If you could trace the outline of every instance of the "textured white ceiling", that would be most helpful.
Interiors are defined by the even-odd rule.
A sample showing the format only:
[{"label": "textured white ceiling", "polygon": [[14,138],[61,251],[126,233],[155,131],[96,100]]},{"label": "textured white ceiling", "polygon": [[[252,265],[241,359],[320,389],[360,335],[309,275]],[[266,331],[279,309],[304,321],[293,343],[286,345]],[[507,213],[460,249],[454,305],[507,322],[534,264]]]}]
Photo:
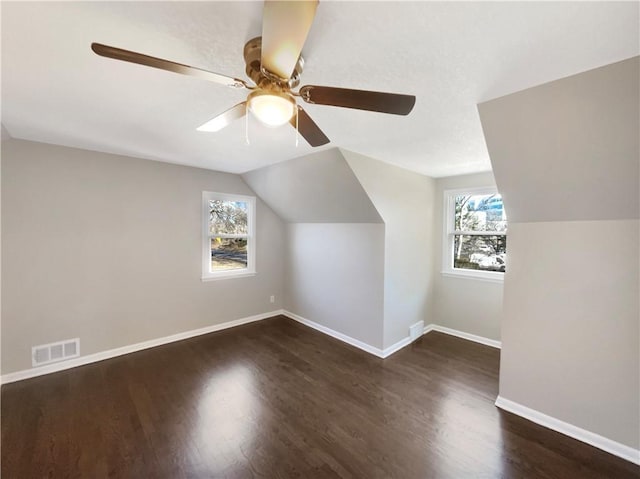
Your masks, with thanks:
[{"label": "textured white ceiling", "polygon": [[[489,170],[490,164],[476,107],[477,103],[639,54],[638,2],[540,2],[536,3],[438,2],[321,2],[303,53],[306,63],[301,83],[416,94],[416,109],[407,117],[306,104],[307,111],[333,142],[324,148],[338,146],[435,177]],[[200,133],[194,128],[245,98],[245,93],[197,79],[95,56],[89,46],[94,41],[244,78],[243,48],[245,41],[261,33],[262,2],[2,2],[2,123],[13,137],[239,173],[314,152],[303,140],[295,147],[295,131],[289,127],[268,129],[249,119],[250,145],[245,144],[245,121],[238,121],[218,133]]]}]

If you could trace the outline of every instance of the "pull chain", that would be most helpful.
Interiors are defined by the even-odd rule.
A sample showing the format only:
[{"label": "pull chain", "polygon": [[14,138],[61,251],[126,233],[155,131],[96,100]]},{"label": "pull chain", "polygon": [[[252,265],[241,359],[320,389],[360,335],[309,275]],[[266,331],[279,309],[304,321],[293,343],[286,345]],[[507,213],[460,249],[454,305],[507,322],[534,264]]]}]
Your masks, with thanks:
[{"label": "pull chain", "polygon": [[299,113],[298,115],[299,109],[298,107],[297,104],[295,109],[296,111],[296,126],[295,131],[296,129],[295,140],[295,146],[297,149],[299,142],[299,126],[298,122],[299,118]]},{"label": "pull chain", "polygon": [[249,114],[248,107],[245,107],[245,140],[247,145],[250,145],[249,132]]}]

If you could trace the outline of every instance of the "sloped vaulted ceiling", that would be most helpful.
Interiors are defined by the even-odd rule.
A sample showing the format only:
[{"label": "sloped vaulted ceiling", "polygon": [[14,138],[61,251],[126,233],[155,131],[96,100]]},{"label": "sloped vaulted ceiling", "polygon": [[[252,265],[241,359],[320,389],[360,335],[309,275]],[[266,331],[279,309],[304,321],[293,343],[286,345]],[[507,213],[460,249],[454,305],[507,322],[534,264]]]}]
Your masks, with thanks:
[{"label": "sloped vaulted ceiling", "polygon": [[522,222],[633,219],[639,217],[639,202],[640,148],[639,144],[640,118],[639,78],[640,56],[629,59],[493,100],[479,105],[479,110],[498,188],[503,195],[510,222]]},{"label": "sloped vaulted ceiling", "polygon": [[339,149],[333,148],[322,152],[283,162],[246,173],[242,176],[252,189],[287,223],[383,223],[382,219],[360,183],[342,155]]}]

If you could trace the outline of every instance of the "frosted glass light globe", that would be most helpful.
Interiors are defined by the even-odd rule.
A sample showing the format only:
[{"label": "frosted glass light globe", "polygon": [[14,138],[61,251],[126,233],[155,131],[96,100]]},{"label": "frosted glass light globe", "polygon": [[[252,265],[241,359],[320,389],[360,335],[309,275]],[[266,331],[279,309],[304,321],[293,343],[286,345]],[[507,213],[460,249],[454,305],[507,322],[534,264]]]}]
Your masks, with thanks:
[{"label": "frosted glass light globe", "polygon": [[248,98],[248,105],[249,109],[257,119],[267,126],[272,127],[280,126],[288,122],[295,112],[295,100],[288,94],[259,90],[251,93]]}]

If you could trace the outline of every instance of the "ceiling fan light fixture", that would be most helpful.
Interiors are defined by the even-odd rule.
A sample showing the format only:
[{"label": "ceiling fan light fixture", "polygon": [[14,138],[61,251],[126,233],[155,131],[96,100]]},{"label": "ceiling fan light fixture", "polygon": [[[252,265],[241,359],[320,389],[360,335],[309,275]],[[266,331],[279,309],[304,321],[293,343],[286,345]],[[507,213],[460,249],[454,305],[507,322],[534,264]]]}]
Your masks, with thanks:
[{"label": "ceiling fan light fixture", "polygon": [[294,98],[290,94],[263,90],[257,90],[250,93],[247,100],[248,108],[259,121],[269,127],[277,127],[285,124],[293,117],[296,107],[296,103]]},{"label": "ceiling fan light fixture", "polygon": [[90,48],[99,56],[203,79],[232,88],[242,88],[250,91],[246,101],[241,102],[198,127],[198,131],[215,132],[244,117],[246,121],[245,137],[248,143],[249,119],[248,110],[265,126],[278,127],[288,122],[296,129],[296,147],[299,135],[311,146],[316,147],[329,143],[329,139],[297,102],[298,97],[306,103],[401,115],[408,115],[415,105],[416,97],[409,95],[343,88],[306,85],[300,88],[298,92],[292,92],[299,84],[304,62],[301,52],[314,19],[319,0],[292,1],[274,0],[264,0],[262,36],[253,38],[246,43],[243,51],[247,75],[253,82],[252,86],[243,80],[168,60],[94,42]]}]

